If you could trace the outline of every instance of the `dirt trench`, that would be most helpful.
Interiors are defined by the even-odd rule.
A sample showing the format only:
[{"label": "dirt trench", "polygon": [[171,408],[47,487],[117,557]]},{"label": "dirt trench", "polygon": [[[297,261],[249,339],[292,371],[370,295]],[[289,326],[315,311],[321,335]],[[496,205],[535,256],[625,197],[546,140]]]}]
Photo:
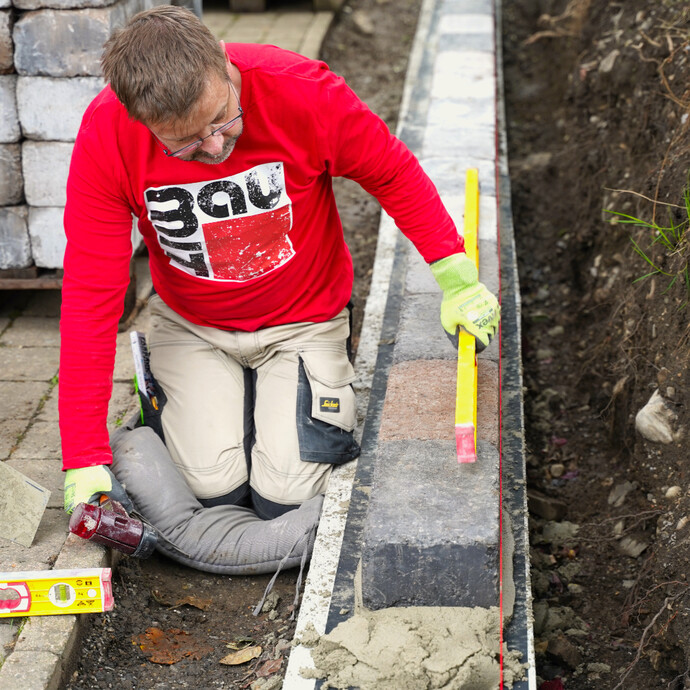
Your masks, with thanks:
[{"label": "dirt trench", "polygon": [[[688,142],[689,11],[686,3],[650,0],[520,0],[504,4],[505,83],[513,209],[521,285],[530,532],[537,668],[540,690],[607,688],[640,689],[690,687],[688,628],[689,511],[687,429],[689,319],[687,174],[690,160]],[[666,443],[648,441],[636,429],[635,418],[657,389],[671,425]],[[649,223],[643,227],[620,213]]]}]

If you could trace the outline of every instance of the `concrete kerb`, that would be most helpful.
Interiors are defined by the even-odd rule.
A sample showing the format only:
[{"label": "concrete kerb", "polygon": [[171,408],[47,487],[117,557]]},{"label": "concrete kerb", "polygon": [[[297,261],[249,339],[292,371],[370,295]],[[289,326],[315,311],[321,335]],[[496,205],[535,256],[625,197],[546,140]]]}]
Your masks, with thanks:
[{"label": "concrete kerb", "polygon": [[[308,614],[298,619],[296,639],[309,624],[320,634],[331,630],[350,616],[356,603],[355,574],[360,565],[364,603],[373,608],[401,605],[440,605],[497,606],[499,601],[498,555],[500,547],[499,430],[500,354],[496,343],[479,356],[480,378],[485,379],[480,401],[479,463],[466,474],[477,474],[485,485],[480,506],[466,512],[480,518],[456,532],[442,520],[443,513],[458,515],[457,506],[473,505],[471,491],[460,497],[437,491],[438,459],[454,457],[454,443],[439,441],[431,419],[420,420],[425,432],[409,432],[414,420],[403,420],[398,413],[405,405],[395,406],[396,412],[382,415],[381,407],[391,404],[389,393],[401,364],[422,370],[427,363],[439,371],[455,362],[445,338],[437,338],[439,290],[415,254],[402,240],[396,249],[397,265],[391,275],[391,283],[403,281],[397,299],[388,291],[388,311],[400,309],[400,320],[393,331],[383,328],[362,453],[353,482],[343,535],[337,535],[343,550],[335,580],[312,567],[303,606],[309,601]],[[482,208],[480,212],[480,277],[495,293],[500,289],[497,170],[506,165],[496,150],[496,103],[487,104],[486,96],[496,97],[496,71],[484,69],[479,85],[466,78],[471,110],[491,116],[485,127],[473,127],[473,135],[491,138],[493,158],[487,161],[486,147],[477,145],[453,158],[440,146],[442,139],[425,135],[425,116],[432,112],[434,121],[451,111],[468,125],[461,98],[453,102],[455,51],[454,39],[465,36],[458,15],[449,23],[445,14],[481,16],[482,32],[494,24],[493,10],[500,11],[491,0],[425,1],[416,38],[417,54],[408,71],[407,96],[415,78],[415,102],[405,101],[398,133],[419,156],[457,220],[462,218],[462,187],[466,168],[479,167]],[[284,687],[294,690],[314,687],[314,682],[300,677],[299,668],[314,668],[309,652],[298,645],[290,657]],[[427,601],[424,588],[435,582],[433,562],[446,572],[460,571],[473,582],[445,580]],[[521,615],[514,630],[518,637],[527,637],[524,656],[533,669],[528,619]],[[388,390],[376,390],[381,367],[389,367]],[[433,56],[436,50],[453,51],[453,59],[436,63]],[[468,48],[485,52],[488,37],[480,36]],[[519,568],[525,568],[526,544],[522,536]],[[401,501],[413,516],[411,526],[400,512]],[[430,94],[420,74],[435,76]],[[505,269],[513,279],[515,255],[505,254],[512,265]],[[529,609],[521,592],[518,604],[522,615]],[[511,460],[518,465],[524,460],[517,448]],[[533,687],[533,671],[530,676],[520,687]],[[516,578],[518,586],[524,587],[524,571]],[[396,428],[404,430],[400,439],[391,435]],[[491,63],[495,58],[495,41],[491,41]],[[367,436],[378,432],[380,436],[373,444]],[[408,389],[415,384],[401,372]],[[433,397],[440,391],[431,383],[429,391]],[[427,511],[440,496],[442,505]],[[443,108],[436,107],[439,96],[446,101]],[[437,470],[424,474],[424,464]],[[311,597],[311,589],[319,589],[319,597]],[[399,581],[412,570],[410,581]],[[330,611],[315,613],[319,606]],[[448,557],[451,550],[458,558]]]}]

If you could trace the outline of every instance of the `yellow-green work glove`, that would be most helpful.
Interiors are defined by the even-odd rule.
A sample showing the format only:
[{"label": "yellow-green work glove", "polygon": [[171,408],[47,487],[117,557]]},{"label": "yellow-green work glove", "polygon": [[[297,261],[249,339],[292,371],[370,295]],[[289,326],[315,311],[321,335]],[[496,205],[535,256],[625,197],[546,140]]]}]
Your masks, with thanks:
[{"label": "yellow-green work glove", "polygon": [[496,298],[478,279],[478,272],[474,262],[463,253],[457,253],[430,264],[430,268],[443,293],[443,300],[441,306],[441,323],[452,342],[457,346],[458,329],[461,328],[476,338],[476,351],[480,352],[489,345],[497,331],[500,317],[500,308]]},{"label": "yellow-green work glove", "polygon": [[101,494],[106,494],[123,504],[127,508],[131,503],[122,486],[117,480],[107,466],[103,465],[93,466],[66,470],[64,482],[64,509],[69,515],[79,503],[97,502]]}]

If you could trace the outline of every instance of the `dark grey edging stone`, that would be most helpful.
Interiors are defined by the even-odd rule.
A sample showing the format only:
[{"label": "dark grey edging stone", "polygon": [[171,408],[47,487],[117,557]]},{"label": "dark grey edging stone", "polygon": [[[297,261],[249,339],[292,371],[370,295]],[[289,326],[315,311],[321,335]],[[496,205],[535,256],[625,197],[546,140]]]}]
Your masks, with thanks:
[{"label": "dark grey edging stone", "polygon": [[456,461],[455,441],[427,441],[411,440],[381,443],[375,468],[368,516],[363,534],[362,573],[363,605],[371,610],[396,606],[455,606],[488,608],[497,605],[499,597],[499,548],[498,451],[491,443],[479,441],[477,462],[472,465],[459,465]]}]

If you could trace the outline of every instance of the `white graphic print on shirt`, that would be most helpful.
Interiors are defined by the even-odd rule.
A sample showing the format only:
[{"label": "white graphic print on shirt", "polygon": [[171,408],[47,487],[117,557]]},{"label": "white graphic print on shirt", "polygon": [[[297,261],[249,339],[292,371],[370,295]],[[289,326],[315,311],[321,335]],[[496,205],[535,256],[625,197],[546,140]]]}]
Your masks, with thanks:
[{"label": "white graphic print on shirt", "polygon": [[159,244],[170,259],[171,265],[191,275],[214,280],[243,282],[264,275],[289,261],[296,254],[288,235],[292,225],[292,204],[286,192],[283,163],[264,163],[244,172],[217,180],[150,188],[145,191],[145,201],[149,218],[157,232]]}]

